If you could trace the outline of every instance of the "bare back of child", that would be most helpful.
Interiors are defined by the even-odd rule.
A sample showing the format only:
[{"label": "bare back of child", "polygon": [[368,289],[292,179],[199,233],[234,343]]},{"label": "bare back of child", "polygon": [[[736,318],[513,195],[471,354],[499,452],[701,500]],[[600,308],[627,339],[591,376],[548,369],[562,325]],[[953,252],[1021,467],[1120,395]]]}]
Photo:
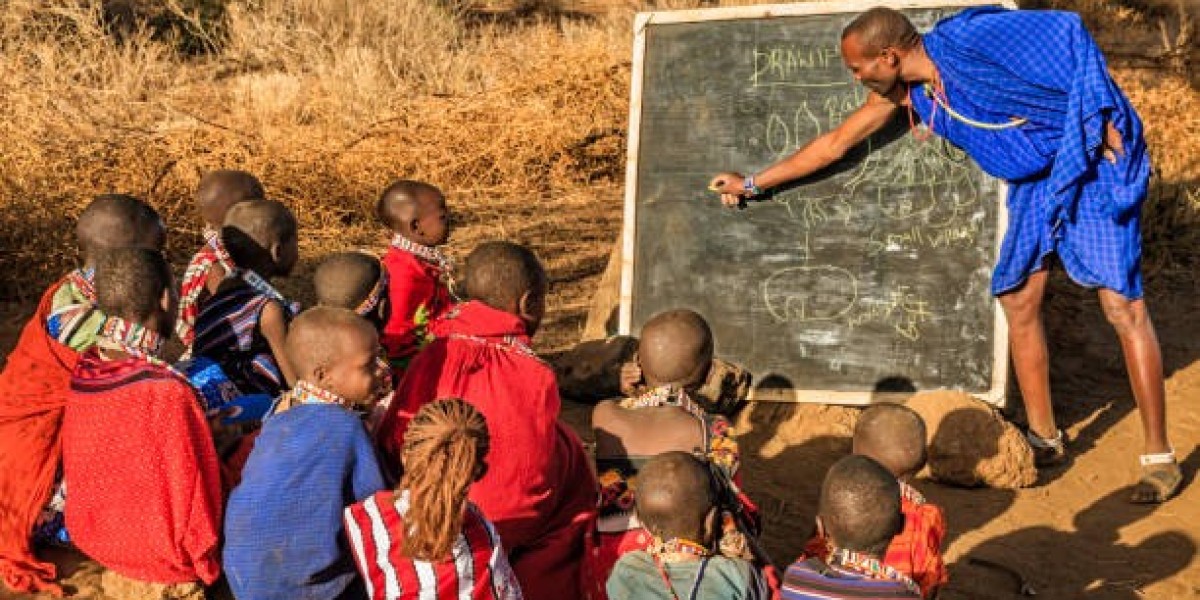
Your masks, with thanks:
[{"label": "bare back of child", "polygon": [[[687,404],[687,399],[677,399],[672,403],[654,405],[634,399],[623,401],[602,401],[593,411],[592,424],[595,431],[597,459],[631,457],[646,457],[673,450],[684,451],[704,455],[707,426]],[[712,364],[713,342],[710,328],[699,314],[688,310],[671,310],[654,316],[644,327],[638,348],[638,361],[650,395],[667,393],[672,390],[685,396],[705,381],[708,368]]]}]

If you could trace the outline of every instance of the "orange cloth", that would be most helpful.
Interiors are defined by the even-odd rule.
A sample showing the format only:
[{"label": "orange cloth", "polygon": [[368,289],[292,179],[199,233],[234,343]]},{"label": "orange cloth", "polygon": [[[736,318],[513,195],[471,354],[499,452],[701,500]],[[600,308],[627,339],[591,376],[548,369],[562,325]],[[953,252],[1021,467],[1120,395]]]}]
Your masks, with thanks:
[{"label": "orange cloth", "polygon": [[[944,516],[940,508],[926,501],[919,491],[900,481],[902,493],[902,510],[905,516],[905,526],[902,532],[893,538],[884,557],[885,564],[910,577],[919,585],[923,597],[929,598],[935,590],[948,582],[948,575],[941,553],[941,547],[946,531]],[[827,560],[830,551],[828,541],[823,537],[817,534],[805,547],[803,556],[814,557]]]},{"label": "orange cloth", "polygon": [[474,301],[461,304],[431,327],[437,338],[412,360],[377,431],[377,442],[392,475],[397,475],[404,434],[410,420],[425,403],[448,397],[464,398],[484,414],[492,438],[486,475],[471,487],[470,498],[496,526],[522,588],[527,598],[575,597],[580,589],[579,573],[585,535],[595,515],[597,488],[590,462],[576,434],[558,422],[560,399],[553,371],[528,349],[529,339],[520,318]]},{"label": "orange cloth", "polygon": [[60,587],[53,582],[57,572],[53,564],[39,560],[32,554],[31,534],[34,523],[50,496],[61,455],[60,428],[72,372],[78,359],[77,353],[48,335],[45,324],[53,296],[62,281],[49,288],[42,298],[37,311],[26,325],[0,376],[0,580],[14,591],[30,593],[41,592],[61,593]]}]

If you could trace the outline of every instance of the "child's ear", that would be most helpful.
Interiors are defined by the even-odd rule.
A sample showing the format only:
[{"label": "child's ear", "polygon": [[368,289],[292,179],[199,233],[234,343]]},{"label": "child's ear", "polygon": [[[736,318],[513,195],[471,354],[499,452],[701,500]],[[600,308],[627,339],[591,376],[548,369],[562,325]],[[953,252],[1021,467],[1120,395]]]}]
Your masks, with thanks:
[{"label": "child's ear", "polygon": [[516,307],[518,316],[526,320],[533,320],[535,316],[532,312],[535,308],[535,304],[537,300],[532,290],[526,290],[521,296]]},{"label": "child's ear", "polygon": [[408,226],[409,230],[415,234],[419,235],[421,230],[420,223],[420,219],[414,218],[409,221]]},{"label": "child's ear", "polygon": [[312,372],[313,383],[319,387],[324,388],[329,371],[327,366],[323,363],[317,365]]},{"label": "child's ear", "polygon": [[160,306],[164,314],[173,314],[175,310],[175,299],[172,287],[165,287],[160,297]]}]

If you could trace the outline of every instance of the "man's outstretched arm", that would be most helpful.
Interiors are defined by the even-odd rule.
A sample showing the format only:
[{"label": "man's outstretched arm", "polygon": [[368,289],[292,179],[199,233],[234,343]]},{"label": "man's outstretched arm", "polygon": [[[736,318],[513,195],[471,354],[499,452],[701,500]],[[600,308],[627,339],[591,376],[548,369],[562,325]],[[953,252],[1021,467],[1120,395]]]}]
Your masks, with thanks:
[{"label": "man's outstretched arm", "polygon": [[[836,128],[815,138],[795,152],[753,176],[754,187],[763,190],[815,173],[840,159],[851,149],[887,124],[903,96],[902,92],[895,100],[870,92],[865,103]],[[754,190],[746,188],[746,179],[741,173],[724,172],[715,176],[709,184],[709,188],[722,194],[722,203],[728,206],[738,205],[740,198],[754,195]]]}]

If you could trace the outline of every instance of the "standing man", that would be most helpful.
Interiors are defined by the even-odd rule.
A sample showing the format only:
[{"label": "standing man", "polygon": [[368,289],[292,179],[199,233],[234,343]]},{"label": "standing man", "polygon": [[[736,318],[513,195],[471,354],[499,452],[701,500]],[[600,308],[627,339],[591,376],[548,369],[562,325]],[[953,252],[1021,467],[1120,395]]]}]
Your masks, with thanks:
[{"label": "standing man", "polygon": [[906,111],[917,136],[935,133],[962,148],[988,173],[1007,182],[1009,223],[993,275],[992,293],[998,297],[1007,317],[1012,357],[1029,422],[1027,435],[1040,467],[1062,464],[1067,458],[1062,431],[1056,427],[1051,404],[1047,347],[1041,312],[1050,259],[1055,256],[1075,283],[1098,289],[1105,316],[1117,331],[1143,427],[1144,453],[1140,457],[1142,474],[1130,501],[1141,503],[1163,502],[1177,491],[1183,478],[1166,433],[1161,352],[1143,296],[1140,266],[1140,209],[1148,186],[1149,163],[1139,117],[1107,72],[1105,60],[1076,13],[1049,11],[1015,11],[991,7],[967,9],[942,21],[923,37],[900,12],[879,6],[860,15],[842,31],[842,61],[870,92],[864,104],[834,129],[757,174],[720,173],[709,184],[722,195],[723,204],[733,205],[762,191],[821,170],[888,123],[897,110]]}]

